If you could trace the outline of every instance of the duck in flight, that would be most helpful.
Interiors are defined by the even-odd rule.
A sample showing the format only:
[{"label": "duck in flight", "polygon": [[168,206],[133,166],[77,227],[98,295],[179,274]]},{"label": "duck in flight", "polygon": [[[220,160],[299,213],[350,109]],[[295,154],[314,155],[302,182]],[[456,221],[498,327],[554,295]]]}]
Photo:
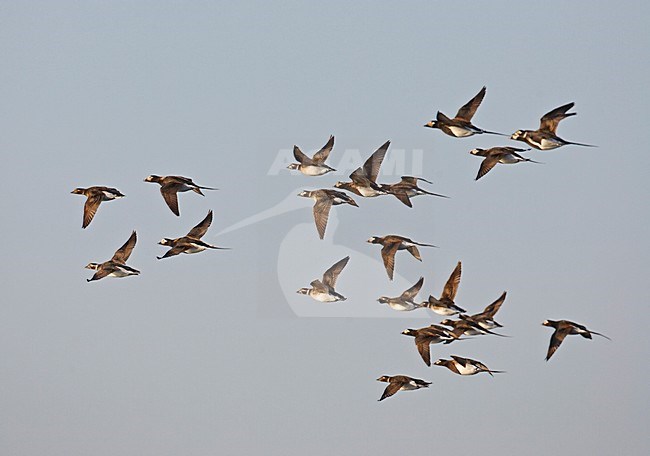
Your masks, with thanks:
[{"label": "duck in flight", "polygon": [[430,355],[430,345],[441,343],[448,344],[456,340],[464,340],[443,327],[438,325],[433,324],[428,327],[417,329],[407,329],[402,332],[403,335],[407,335],[413,337],[417,349],[421,357],[427,366],[431,366]]},{"label": "duck in flight", "polygon": [[476,112],[486,93],[485,85],[471,100],[459,109],[455,117],[451,119],[438,110],[436,115],[436,119],[431,121],[424,125],[424,127],[439,129],[449,136],[456,137],[468,137],[477,134],[490,134],[504,136],[508,136],[503,134],[485,130],[477,127],[470,122]]},{"label": "duck in flight", "polygon": [[179,238],[164,238],[157,244],[165,246],[170,248],[162,257],[155,257],[160,260],[181,254],[192,254],[201,252],[207,249],[216,249],[229,250],[228,248],[213,246],[200,239],[205,235],[213,220],[213,213],[211,209],[204,219],[189,231],[186,235]]},{"label": "duck in flight", "polygon": [[427,387],[432,383],[422,380],[402,375],[394,376],[387,376],[385,375],[378,378],[377,381],[390,383],[385,389],[379,401],[381,401],[395,394],[399,391],[409,391]]},{"label": "duck in flight", "polygon": [[504,164],[514,164],[522,162],[541,163],[528,158],[524,157],[519,154],[519,152],[524,152],[531,149],[522,149],[511,147],[495,147],[487,149],[476,148],[469,151],[472,155],[484,157],[477,174],[475,180],[478,180],[486,174],[499,163]]},{"label": "duck in flight", "polygon": [[386,304],[392,309],[400,311],[411,311],[421,307],[422,306],[414,301],[422,286],[424,281],[422,276],[415,285],[406,290],[398,297],[393,298],[384,296],[380,297],[377,301],[382,304]]},{"label": "duck in flight", "polygon": [[541,325],[554,328],[555,330],[551,337],[550,343],[546,357],[546,362],[550,359],[560,346],[567,335],[579,335],[587,339],[592,339],[592,334],[594,334],[605,338],[611,340],[609,337],[597,332],[589,330],[583,325],[566,320],[561,320],[557,321],[551,320],[545,320]]},{"label": "duck in flight", "polygon": [[161,186],[160,191],[167,205],[176,216],[180,216],[177,193],[180,192],[192,191],[202,196],[205,196],[201,190],[218,190],[215,188],[200,186],[194,183],[190,178],[179,176],[163,176],[151,175],[144,179],[145,182],[156,183]]},{"label": "duck in flight", "polygon": [[491,377],[495,373],[505,373],[505,371],[490,370],[486,365],[479,361],[454,355],[451,355],[452,360],[443,359],[439,359],[433,364],[447,368],[452,372],[463,376],[474,375],[483,372],[488,373]]},{"label": "duck in flight", "polygon": [[430,192],[423,189],[418,186],[418,181],[423,181],[430,184],[433,183],[423,178],[408,176],[401,176],[401,181],[394,184],[381,184],[381,187],[389,193],[395,196],[400,201],[408,207],[413,207],[410,198],[422,195],[429,195],[448,198],[448,196]]},{"label": "duck in flight", "polygon": [[353,199],[343,192],[329,189],[318,189],[320,190],[309,191],[305,190],[298,194],[298,196],[310,198],[315,201],[313,208],[313,216],[320,239],[324,238],[330,210],[333,205],[348,204],[357,207],[359,206]]},{"label": "duck in flight", "polygon": [[317,152],[311,158],[304,154],[297,145],[294,145],[293,152],[294,158],[299,162],[290,164],[287,168],[291,170],[295,170],[300,171],[303,175],[312,176],[320,176],[336,170],[325,163],[334,145],[334,136],[330,136],[328,142]]},{"label": "duck in flight", "polygon": [[124,245],[123,245],[116,251],[111,259],[102,263],[97,263],[91,262],[84,268],[96,271],[91,279],[85,279],[89,282],[99,280],[106,277],[113,277],[120,278],[140,274],[140,271],[126,265],[126,262],[130,256],[134,248],[137,241],[136,231],[133,231],[131,235]]},{"label": "duck in flight", "polygon": [[351,182],[336,182],[335,187],[349,191],[363,197],[374,197],[387,194],[387,192],[381,185],[376,182],[383,160],[390,145],[390,141],[387,141],[374,152],[366,161],[363,166],[358,168],[349,175]]},{"label": "duck in flight", "polygon": [[307,295],[320,302],[334,302],[347,300],[344,296],[335,291],[335,285],[340,274],[347,264],[350,258],[348,255],[330,267],[323,275],[322,280],[315,279],[310,284],[311,288],[301,288],[296,292],[300,294]]},{"label": "duck in flight", "polygon": [[447,281],[443,289],[440,299],[438,299],[431,295],[429,296],[428,300],[422,303],[422,307],[427,307],[434,312],[438,314],[447,316],[465,312],[465,310],[456,305],[454,301],[461,278],[462,269],[461,262],[459,261]]},{"label": "duck in flight", "polygon": [[597,147],[589,144],[566,141],[556,135],[557,128],[560,121],[568,117],[576,115],[576,113],[568,113],[569,110],[574,107],[575,103],[571,102],[550,111],[540,118],[540,127],[536,130],[518,130],[510,136],[511,139],[525,142],[529,145],[539,150],[550,150],[558,148],[565,145],[576,145],[588,147]]},{"label": "duck in flight", "polygon": [[368,239],[367,242],[373,244],[378,244],[382,245],[381,254],[386,271],[390,280],[393,280],[394,270],[395,254],[400,250],[406,250],[419,261],[422,261],[418,248],[418,246],[429,247],[436,247],[438,246],[416,242],[408,238],[396,235],[386,235],[388,236],[380,237],[374,236]]},{"label": "duck in flight", "polygon": [[118,190],[114,188],[102,186],[94,186],[86,188],[76,188],[70,193],[83,195],[87,198],[84,206],[82,228],[86,228],[92,221],[101,203],[105,201],[111,201],[115,199],[123,198],[125,196]]}]

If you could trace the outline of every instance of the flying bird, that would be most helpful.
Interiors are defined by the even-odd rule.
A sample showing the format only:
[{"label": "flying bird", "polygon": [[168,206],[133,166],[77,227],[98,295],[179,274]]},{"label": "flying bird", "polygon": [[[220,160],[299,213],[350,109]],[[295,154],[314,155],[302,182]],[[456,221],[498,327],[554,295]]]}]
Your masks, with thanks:
[{"label": "flying bird", "polygon": [[374,197],[387,194],[387,192],[381,185],[376,182],[380,169],[382,163],[391,142],[387,141],[368,158],[362,167],[357,168],[350,176],[351,182],[336,182],[335,187],[349,191],[363,197]]},{"label": "flying bird", "polygon": [[378,377],[377,381],[384,382],[388,382],[389,384],[385,389],[379,401],[381,401],[395,394],[399,391],[408,391],[422,388],[426,388],[432,383],[422,380],[402,375],[394,376],[384,376]]},{"label": "flying bird", "polygon": [[576,145],[590,147],[597,147],[589,144],[566,141],[556,135],[556,130],[560,121],[577,113],[567,113],[576,104],[572,102],[554,109],[545,114],[540,120],[540,127],[536,130],[518,130],[510,136],[511,139],[525,142],[529,145],[539,150],[551,150],[566,145]]},{"label": "flying bird", "polygon": [[114,188],[102,186],[94,186],[86,188],[76,188],[70,193],[83,195],[87,197],[84,207],[82,228],[86,228],[91,222],[96,213],[101,202],[122,198],[125,196],[118,190]]},{"label": "flying bird", "polygon": [[294,144],[293,154],[298,163],[292,163],[287,168],[291,170],[298,170],[303,174],[309,176],[319,176],[336,170],[325,163],[334,145],[334,136],[330,136],[328,141],[323,148],[314,154],[312,158],[310,158],[302,152],[298,146]]},{"label": "flying bird", "polygon": [[427,191],[418,186],[418,181],[423,181],[431,184],[432,182],[422,178],[410,176],[402,176],[400,182],[393,184],[381,184],[381,186],[386,192],[395,196],[400,201],[408,207],[413,207],[410,198],[421,195],[429,195],[447,198],[447,196]]},{"label": "flying bird", "polygon": [[137,241],[136,231],[133,231],[131,235],[124,245],[123,245],[116,251],[111,259],[102,263],[97,263],[91,262],[84,268],[96,271],[91,279],[85,279],[89,282],[99,280],[105,277],[115,277],[120,278],[140,274],[140,271],[126,265],[126,262],[130,256]]},{"label": "flying bird", "polygon": [[485,157],[481,164],[475,180],[478,180],[490,171],[497,163],[506,164],[515,164],[521,162],[541,163],[522,156],[517,152],[523,152],[531,149],[520,149],[512,147],[492,147],[494,148],[486,149],[476,148],[471,150],[470,154],[477,156]]},{"label": "flying bird", "polygon": [[445,367],[454,373],[465,376],[470,375],[474,375],[483,372],[487,372],[491,377],[495,373],[505,373],[505,371],[490,370],[486,365],[478,361],[468,358],[464,358],[459,356],[451,355],[452,360],[443,359],[439,359],[433,364]]},{"label": "flying bird", "polygon": [[430,355],[430,345],[441,343],[448,344],[456,340],[465,340],[462,339],[445,328],[437,325],[431,325],[431,326],[418,329],[407,329],[402,332],[403,335],[407,335],[413,337],[417,349],[420,355],[427,366],[431,366]]},{"label": "flying bird", "polygon": [[429,309],[438,314],[447,316],[465,312],[465,310],[455,304],[454,300],[456,295],[461,278],[462,269],[461,262],[459,261],[450,276],[445,285],[440,300],[431,295],[429,296],[428,301],[423,302],[422,305],[429,308]]},{"label": "flying bird", "polygon": [[432,120],[423,126],[426,127],[439,129],[449,136],[456,137],[466,137],[482,133],[504,136],[508,136],[503,134],[480,129],[472,124],[471,120],[482,101],[486,93],[485,85],[471,100],[459,109],[455,117],[451,119],[438,110],[436,116],[436,120]]},{"label": "flying bird", "polygon": [[329,189],[318,189],[320,190],[309,191],[305,190],[298,194],[298,196],[312,198],[315,202],[313,209],[313,214],[316,226],[320,239],[324,238],[330,210],[333,205],[348,204],[357,207],[359,206],[353,199],[343,192]]},{"label": "flying bird", "polygon": [[421,307],[421,305],[415,302],[414,299],[419,292],[425,279],[422,276],[415,285],[406,290],[398,297],[390,298],[392,297],[381,296],[377,301],[382,304],[386,304],[394,310],[403,311],[411,311]]},{"label": "flying bird", "polygon": [[387,273],[390,279],[393,281],[395,255],[398,250],[406,250],[419,261],[422,261],[417,246],[430,247],[438,247],[434,245],[419,243],[408,238],[396,235],[387,235],[389,236],[379,237],[373,236],[366,241],[369,243],[376,244],[380,244],[383,246],[381,252],[382,259]]},{"label": "flying bird", "polygon": [[163,176],[151,175],[144,179],[145,182],[157,183],[161,186],[160,191],[167,205],[176,216],[180,216],[177,193],[180,192],[192,191],[202,196],[205,196],[201,190],[218,190],[215,188],[200,186],[194,183],[190,178],[179,176]]},{"label": "flying bird", "polygon": [[506,298],[507,293],[505,290],[497,299],[486,307],[483,312],[482,312],[465,317],[470,319],[478,324],[485,329],[493,329],[498,327],[502,327],[502,325],[495,321],[494,318],[495,314],[498,312]]},{"label": "flying bird", "polygon": [[335,291],[335,287],[338,277],[347,264],[350,258],[348,255],[330,267],[323,275],[322,280],[313,280],[310,284],[311,288],[302,288],[297,291],[297,293],[307,295],[320,302],[334,302],[347,300],[344,296]]},{"label": "flying bird", "polygon": [[171,248],[161,257],[156,257],[158,260],[178,255],[182,253],[187,254],[192,254],[201,252],[207,249],[216,249],[229,250],[229,248],[219,247],[211,245],[200,239],[205,235],[213,220],[213,213],[211,209],[204,219],[189,231],[186,236],[178,238],[163,238],[158,244]]},{"label": "flying bird", "polygon": [[555,330],[551,337],[550,343],[546,357],[547,362],[560,346],[567,335],[579,335],[587,339],[592,339],[592,334],[598,335],[607,339],[611,340],[609,337],[597,332],[589,330],[584,326],[567,320],[561,320],[557,321],[551,320],[545,320],[542,325],[555,328]]}]

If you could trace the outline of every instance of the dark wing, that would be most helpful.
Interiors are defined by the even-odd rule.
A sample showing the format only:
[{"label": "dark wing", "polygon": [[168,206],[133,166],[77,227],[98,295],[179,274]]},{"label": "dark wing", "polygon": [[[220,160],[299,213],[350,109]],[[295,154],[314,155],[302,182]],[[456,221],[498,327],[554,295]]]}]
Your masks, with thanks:
[{"label": "dark wing", "polygon": [[427,366],[431,366],[430,355],[430,346],[431,336],[421,336],[416,338],[415,342],[419,353]]},{"label": "dark wing", "polygon": [[94,281],[102,279],[108,276],[108,275],[114,271],[114,267],[100,267],[95,273],[92,277],[91,279],[87,279],[87,281]]},{"label": "dark wing", "polygon": [[418,282],[408,289],[402,293],[401,298],[407,300],[412,300],[419,292],[423,284],[424,279],[425,278],[421,277]]},{"label": "dark wing", "polygon": [[161,186],[160,191],[166,203],[171,210],[176,216],[180,216],[178,205],[177,190],[178,186],[174,184],[168,185]]},{"label": "dark wing", "polygon": [[362,169],[364,176],[371,180],[371,181],[376,182],[380,169],[382,163],[386,153],[390,145],[390,141],[388,141],[381,146],[368,158],[364,164]]},{"label": "dark wing", "polygon": [[464,367],[471,363],[471,360],[461,357],[453,355],[451,355],[452,360],[453,359],[459,364]]},{"label": "dark wing", "polygon": [[311,282],[310,285],[314,290],[320,291],[326,293],[329,291],[328,289],[320,280],[316,279]]},{"label": "dark wing", "polygon": [[389,193],[393,194],[396,198],[404,204],[409,207],[412,207],[412,204],[408,195],[405,191],[402,191],[398,189],[396,190],[389,189]]},{"label": "dark wing", "polygon": [[561,329],[556,329],[553,334],[551,338],[546,358],[547,362],[551,357],[557,350],[560,346],[567,335],[570,333],[571,329],[569,328],[565,328]]},{"label": "dark wing", "polygon": [[119,248],[112,257],[111,261],[122,264],[126,263],[131,254],[136,243],[137,239],[136,231],[133,231],[131,235],[124,245]]},{"label": "dark wing", "polygon": [[403,385],[403,383],[401,382],[391,382],[386,388],[383,393],[380,399],[378,400],[380,401],[384,400],[384,399],[393,395],[399,391]]},{"label": "dark wing", "polygon": [[486,174],[498,163],[499,159],[499,155],[490,155],[484,159],[481,163],[480,167],[475,180],[478,180]]},{"label": "dark wing", "polygon": [[407,247],[407,251],[412,254],[412,256],[421,261],[421,256],[417,247],[417,246],[414,245],[412,246]]},{"label": "dark wing", "polygon": [[482,314],[486,316],[486,317],[493,318],[494,316],[498,311],[505,300],[506,298],[507,292],[504,291],[500,297],[492,303],[486,307]]},{"label": "dark wing", "polygon": [[529,150],[530,150],[530,148],[526,149],[517,148],[509,146],[504,146],[506,147],[498,147],[494,148],[495,150],[502,151],[506,151],[511,153],[516,152],[525,152]]},{"label": "dark wing", "polygon": [[176,245],[166,252],[162,257],[158,257],[158,259],[162,259],[167,258],[178,255],[184,252],[188,248],[188,244],[184,243],[181,243]]},{"label": "dark wing", "polygon": [[324,163],[327,159],[333,147],[334,143],[334,136],[331,135],[328,141],[322,149],[315,153],[313,157],[313,161],[317,163]]},{"label": "dark wing", "polygon": [[381,255],[383,260],[384,265],[390,279],[393,280],[394,268],[395,255],[399,247],[399,243],[389,243],[384,246],[381,251]]},{"label": "dark wing", "polygon": [[456,115],[456,118],[468,121],[472,121],[471,120],[482,101],[486,93],[486,87],[484,86],[478,93],[475,97],[474,97],[467,103],[459,109]]},{"label": "dark wing", "polygon": [[323,278],[323,283],[328,286],[335,288],[336,282],[338,277],[348,262],[350,257],[347,256],[336,263],[332,266],[324,273]]},{"label": "dark wing", "polygon": [[555,134],[558,125],[561,120],[567,117],[575,115],[577,113],[565,113],[569,110],[574,106],[573,102],[567,104],[554,109],[543,116],[540,120],[540,130],[548,131]]},{"label": "dark wing", "polygon": [[451,274],[443,290],[442,294],[441,299],[448,298],[453,301],[456,295],[460,281],[462,271],[461,262],[459,261],[454,269]]},{"label": "dark wing", "polygon": [[307,156],[302,152],[298,146],[294,145],[293,152],[294,158],[300,163],[304,165],[309,165],[313,164],[313,163],[312,159]]},{"label": "dark wing", "polygon": [[97,193],[93,193],[89,195],[84,205],[84,209],[83,218],[82,228],[86,228],[91,222],[102,200],[102,196],[99,192]]},{"label": "dark wing", "polygon": [[199,239],[204,236],[208,229],[211,224],[213,217],[213,213],[211,209],[204,219],[198,224],[194,227],[188,232],[187,236],[195,239]]},{"label": "dark wing", "polygon": [[325,231],[327,224],[330,210],[332,206],[332,200],[328,198],[324,198],[317,200],[313,207],[313,214],[316,226],[320,239],[324,239]]}]

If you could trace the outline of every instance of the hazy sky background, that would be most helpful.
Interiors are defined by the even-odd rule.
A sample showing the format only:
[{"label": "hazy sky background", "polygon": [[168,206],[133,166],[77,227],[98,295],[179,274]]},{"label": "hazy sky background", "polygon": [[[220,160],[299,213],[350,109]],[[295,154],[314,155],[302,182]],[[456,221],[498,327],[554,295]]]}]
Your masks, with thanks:
[{"label": "hazy sky background", "polygon": [[[394,2],[279,2],[57,2],[1,1],[0,6],[0,124],[2,241],[0,328],[0,453],[10,455],[130,455],[293,454],[338,455],[474,451],[500,455],[564,453],[646,455],[649,450],[648,338],[650,255],[647,175],[650,164],[647,142],[649,7],[647,2]],[[294,196],[301,190],[330,186],[350,173],[313,178],[268,169],[296,143],[308,154],[321,147],[331,133],[337,137],[330,161],[336,168],[344,157],[366,157],[389,138],[409,171],[414,156],[422,154],[420,174],[435,183],[425,187],[452,199],[418,197],[410,210],[393,198],[357,199],[360,208],[336,206],[324,242],[317,239],[309,201]],[[497,318],[510,338],[485,337],[432,348],[433,359],[454,354],[478,359],[508,374],[464,378],[438,367],[426,368],[403,329],[440,321],[423,311],[397,315],[374,302],[381,295],[395,296],[424,275],[422,298],[439,292],[458,259],[464,262],[457,304],[477,313],[507,289],[509,295]],[[537,128],[541,114],[573,100],[578,115],[562,122],[557,132],[564,139],[600,145],[595,149],[572,146],[528,155],[544,164],[499,165],[479,182],[473,182],[481,160],[467,152],[474,147],[524,144],[486,135],[457,140],[421,126],[440,110],[451,116],[485,84],[488,92],[474,119],[479,127],[506,133]],[[183,235],[212,209],[216,216],[205,240],[234,249],[157,261],[159,238]],[[379,260],[379,247],[364,243],[369,236],[394,233],[441,247],[423,250],[422,264],[405,253],[398,254],[396,282],[390,283]],[[86,283],[88,261],[106,261],[135,228],[140,238],[129,262],[142,276]],[[149,174],[183,174],[220,191],[180,195],[181,218],[175,217],[164,204],[157,187],[142,180]],[[348,300],[330,307],[294,293],[347,254],[352,256],[336,287]],[[545,318],[575,320],[614,339],[569,337],[548,364],[543,360],[552,331],[539,325]],[[112,185],[128,196],[101,206],[89,229],[81,230],[83,198],[69,193],[74,187]],[[428,390],[405,392],[378,404],[384,385],[374,380],[383,375],[405,374],[434,382]],[[216,235],[250,217],[253,223]],[[397,181],[395,173],[379,176],[382,182]]]}]

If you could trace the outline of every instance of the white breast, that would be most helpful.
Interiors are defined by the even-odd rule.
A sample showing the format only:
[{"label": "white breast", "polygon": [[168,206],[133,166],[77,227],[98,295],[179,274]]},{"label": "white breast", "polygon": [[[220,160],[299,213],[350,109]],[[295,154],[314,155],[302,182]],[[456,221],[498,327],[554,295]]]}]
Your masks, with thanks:
[{"label": "white breast", "polygon": [[457,369],[461,375],[472,375],[478,372],[478,369],[474,366],[470,364],[469,364],[465,366],[464,367],[459,364],[455,364]]},{"label": "white breast", "polygon": [[318,166],[311,165],[305,166],[304,165],[300,167],[300,169],[301,173],[305,175],[312,176],[319,176],[324,174],[330,171],[326,168]]},{"label": "white breast", "polygon": [[467,129],[455,126],[448,126],[449,130],[453,133],[455,137],[464,137],[471,136],[475,134],[475,132],[468,130]]}]

